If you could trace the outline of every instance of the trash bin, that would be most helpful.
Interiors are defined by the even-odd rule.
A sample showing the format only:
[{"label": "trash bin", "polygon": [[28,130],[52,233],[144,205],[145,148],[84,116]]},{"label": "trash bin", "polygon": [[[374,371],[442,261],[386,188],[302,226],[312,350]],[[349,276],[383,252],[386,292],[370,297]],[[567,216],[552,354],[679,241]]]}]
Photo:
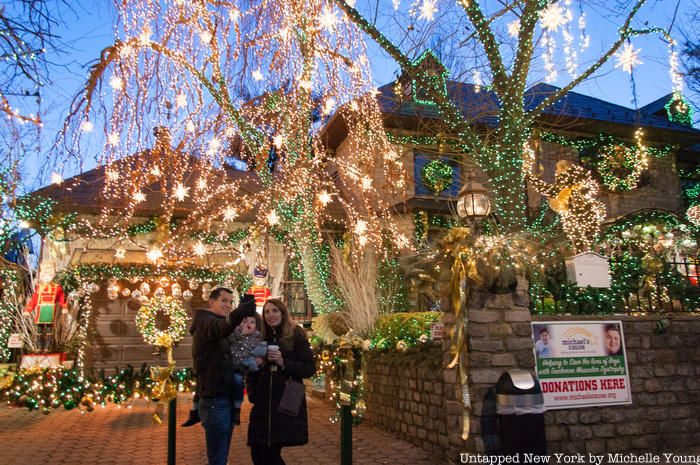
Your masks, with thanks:
[{"label": "trash bin", "polygon": [[540,385],[536,378],[527,370],[514,369],[506,372],[499,379],[496,385],[496,405],[497,427],[501,451],[503,454],[528,453],[546,454],[547,450],[546,444],[544,415],[545,407]]}]

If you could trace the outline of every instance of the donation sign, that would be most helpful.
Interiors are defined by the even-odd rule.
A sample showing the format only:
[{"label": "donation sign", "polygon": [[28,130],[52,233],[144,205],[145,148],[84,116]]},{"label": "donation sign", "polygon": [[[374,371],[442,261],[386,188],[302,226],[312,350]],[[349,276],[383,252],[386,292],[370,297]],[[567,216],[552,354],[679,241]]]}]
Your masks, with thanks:
[{"label": "donation sign", "polygon": [[532,322],[537,374],[542,388],[546,409],[572,408],[611,405],[631,404],[631,393],[625,352],[623,331],[621,321],[577,321]]}]

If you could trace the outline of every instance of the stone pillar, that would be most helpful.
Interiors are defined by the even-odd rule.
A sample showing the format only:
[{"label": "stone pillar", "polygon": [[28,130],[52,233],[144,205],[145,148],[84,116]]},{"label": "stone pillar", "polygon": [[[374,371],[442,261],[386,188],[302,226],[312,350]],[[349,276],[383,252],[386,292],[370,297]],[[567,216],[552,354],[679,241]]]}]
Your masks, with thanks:
[{"label": "stone pillar", "polygon": [[[456,381],[454,399],[445,398],[449,444],[448,459],[459,464],[459,452],[487,453],[495,440],[495,400],[493,396],[493,388],[501,375],[506,371],[513,368],[519,368],[533,371],[535,364],[529,305],[526,295],[520,287],[513,292],[506,294],[496,294],[482,290],[473,290],[469,299],[467,317],[468,383],[471,402],[470,435],[466,442],[461,439],[462,424],[461,395],[457,369],[449,370],[445,369],[446,388]],[[445,322],[456,324],[453,313],[448,313]]]}]

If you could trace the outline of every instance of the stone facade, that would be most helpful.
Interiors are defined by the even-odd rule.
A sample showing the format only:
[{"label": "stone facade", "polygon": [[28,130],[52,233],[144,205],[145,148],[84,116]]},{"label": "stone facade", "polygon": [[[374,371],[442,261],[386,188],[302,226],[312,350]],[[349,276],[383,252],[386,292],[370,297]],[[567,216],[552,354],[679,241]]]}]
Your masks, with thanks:
[{"label": "stone facade", "polygon": [[[650,208],[674,211],[681,209],[681,190],[676,168],[676,153],[672,153],[662,158],[649,157],[649,168],[642,176],[642,181],[639,187],[631,191],[617,193],[611,192],[603,188],[600,199],[606,204],[607,218],[613,218],[636,211]],[[543,142],[539,162],[543,169],[543,179],[548,182],[553,182],[556,162],[560,160],[567,160],[578,164],[578,155],[575,149],[550,143]],[[528,193],[529,205],[533,207],[539,204],[541,196],[531,189]]]}]

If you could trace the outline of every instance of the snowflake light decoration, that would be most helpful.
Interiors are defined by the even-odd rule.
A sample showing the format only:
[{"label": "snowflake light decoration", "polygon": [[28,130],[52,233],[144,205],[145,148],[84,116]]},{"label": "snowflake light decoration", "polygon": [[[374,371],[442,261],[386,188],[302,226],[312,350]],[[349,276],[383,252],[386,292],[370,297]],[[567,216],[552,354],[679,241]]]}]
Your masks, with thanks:
[{"label": "snowflake light decoration", "polygon": [[622,70],[632,74],[632,68],[643,63],[638,56],[642,49],[634,49],[633,45],[629,43],[624,45],[622,50],[618,51],[615,55],[617,59],[617,63],[614,68],[622,68]]},{"label": "snowflake light decoration", "polygon": [[424,0],[420,8],[420,13],[418,19],[422,19],[428,21],[434,20],[434,14],[438,11],[437,9],[436,0]]},{"label": "snowflake light decoration", "polygon": [[540,12],[540,20],[542,28],[548,31],[554,32],[567,23],[567,16],[564,9],[557,3],[551,4],[545,9]]}]

